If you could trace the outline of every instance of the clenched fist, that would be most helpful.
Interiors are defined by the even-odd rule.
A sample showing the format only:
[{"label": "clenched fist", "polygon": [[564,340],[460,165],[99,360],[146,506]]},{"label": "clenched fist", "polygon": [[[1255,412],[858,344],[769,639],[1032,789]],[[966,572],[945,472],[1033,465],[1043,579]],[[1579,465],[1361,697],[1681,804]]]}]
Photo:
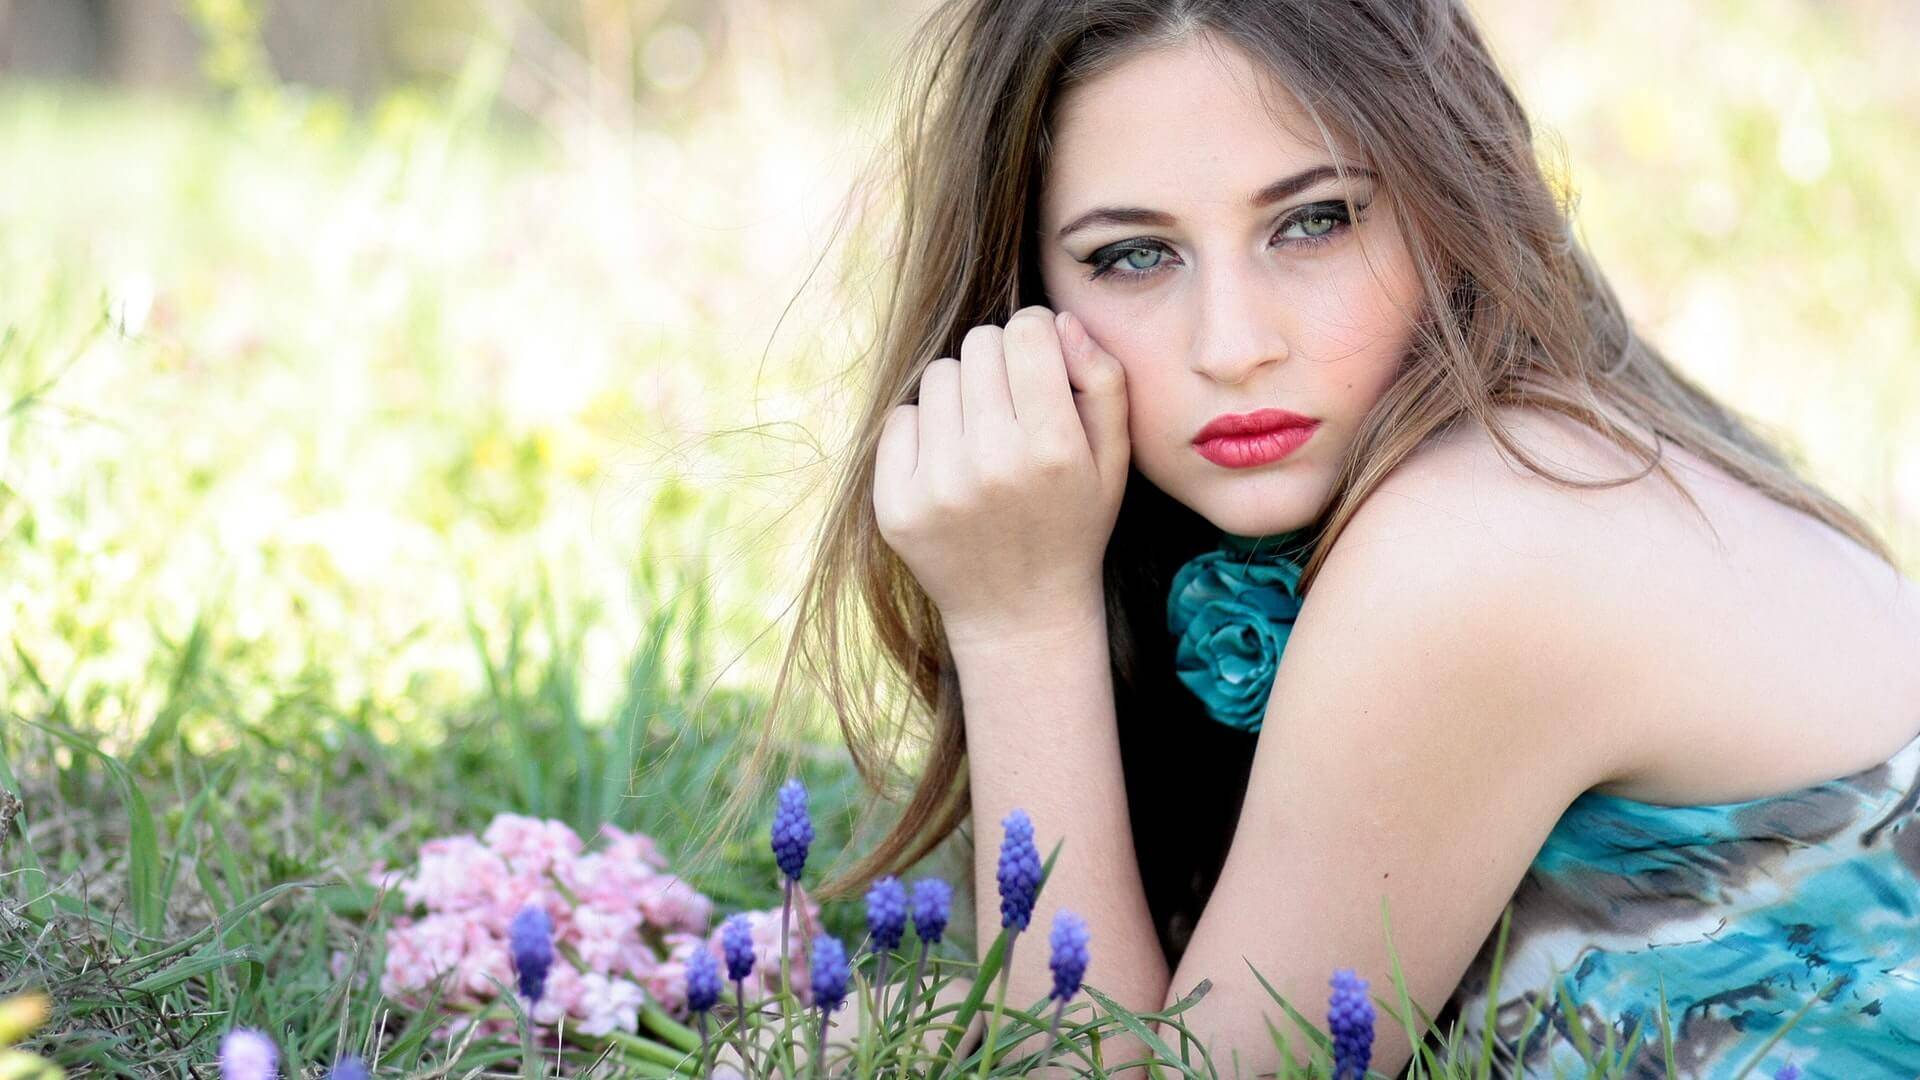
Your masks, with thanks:
[{"label": "clenched fist", "polygon": [[976,325],[962,340],[961,357],[932,360],[921,377],[918,403],[896,406],[883,427],[876,452],[874,498],[878,529],[937,606],[952,644],[1048,625],[1101,608],[1103,559],[1123,495],[1130,457],[1125,379],[1120,363],[1093,341],[1073,316],[1033,305],[1017,311],[1003,327]]}]

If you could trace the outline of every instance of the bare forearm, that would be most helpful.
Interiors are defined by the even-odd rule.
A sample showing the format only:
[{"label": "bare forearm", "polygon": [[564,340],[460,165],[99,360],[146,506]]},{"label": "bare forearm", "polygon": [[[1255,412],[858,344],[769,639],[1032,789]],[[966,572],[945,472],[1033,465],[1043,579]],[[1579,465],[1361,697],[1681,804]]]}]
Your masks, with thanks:
[{"label": "bare forearm", "polygon": [[[953,642],[965,717],[972,805],[977,938],[982,955],[1001,930],[997,875],[1000,822],[1016,806],[1028,811],[1043,859],[1057,839],[1065,841],[1026,930],[1016,938],[1007,991],[1008,1003],[1024,1009],[1050,992],[1048,932],[1055,911],[1069,908],[1088,922],[1093,958],[1086,979],[1129,1009],[1154,1012],[1162,1006],[1171,974],[1153,929],[1132,841],[1115,716],[1104,610],[1095,596],[1072,617],[1053,627]],[[1139,1056],[1144,1048],[1130,1037],[1105,1040],[1102,1057],[1110,1065]],[[1019,1047],[1019,1051],[1038,1050],[1042,1035]]]}]

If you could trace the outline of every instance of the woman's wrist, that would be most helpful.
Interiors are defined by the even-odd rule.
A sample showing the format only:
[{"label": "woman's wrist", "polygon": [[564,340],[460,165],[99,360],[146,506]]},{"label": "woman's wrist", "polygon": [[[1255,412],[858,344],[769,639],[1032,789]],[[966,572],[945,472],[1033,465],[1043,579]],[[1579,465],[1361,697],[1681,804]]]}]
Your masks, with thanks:
[{"label": "woman's wrist", "polygon": [[949,648],[957,661],[964,662],[969,657],[986,657],[1011,651],[1023,653],[1075,644],[1092,635],[1104,643],[1107,634],[1105,597],[1101,589],[1096,587],[1080,591],[1063,602],[1050,603],[1037,614],[1018,614],[1010,613],[942,618]]}]

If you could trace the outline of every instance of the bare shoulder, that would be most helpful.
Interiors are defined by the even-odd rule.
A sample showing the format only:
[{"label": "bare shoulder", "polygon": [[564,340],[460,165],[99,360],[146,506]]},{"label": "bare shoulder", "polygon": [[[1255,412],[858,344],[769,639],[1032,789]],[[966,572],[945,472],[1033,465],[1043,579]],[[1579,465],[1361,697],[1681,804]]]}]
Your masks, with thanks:
[{"label": "bare shoulder", "polygon": [[1379,572],[1383,563],[1396,565],[1450,601],[1462,590],[1493,601],[1562,611],[1582,591],[1606,592],[1623,566],[1648,555],[1653,544],[1644,526],[1655,505],[1679,500],[1670,486],[1654,491],[1654,475],[1614,487],[1574,487],[1530,470],[1513,455],[1512,446],[1562,477],[1591,482],[1633,477],[1645,464],[1600,435],[1566,418],[1538,411],[1512,409],[1501,412],[1510,446],[1468,421],[1422,445],[1388,475],[1362,505],[1337,539],[1322,576],[1332,575],[1336,564]]},{"label": "bare shoulder", "polygon": [[[1602,783],[1625,769],[1638,732],[1602,705],[1619,685],[1631,685],[1642,651],[1630,596],[1620,588],[1621,579],[1658,554],[1648,520],[1675,514],[1676,494],[1654,475],[1617,487],[1580,489],[1533,473],[1492,435],[1473,424],[1426,443],[1391,473],[1361,506],[1336,540],[1308,597],[1351,618],[1412,621],[1434,628],[1438,644],[1482,683],[1466,691],[1508,704],[1508,722],[1533,726],[1583,746],[1589,783]],[[1560,476],[1594,481],[1635,476],[1645,464],[1596,433],[1555,415],[1514,410],[1504,416],[1512,443]]]},{"label": "bare shoulder", "polygon": [[[1311,591],[1328,588],[1331,607],[1370,601],[1436,617],[1449,610],[1468,613],[1480,646],[1501,651],[1514,680],[1534,680],[1533,715],[1595,755],[1597,787],[1629,797],[1676,803],[1730,801],[1787,789],[1881,761],[1920,727],[1920,676],[1910,660],[1920,645],[1920,589],[1827,524],[1753,490],[1669,442],[1660,456],[1675,478],[1648,471],[1646,460],[1569,418],[1538,410],[1504,410],[1505,442],[1470,421],[1424,445],[1383,480],[1335,542]],[[1584,487],[1538,474],[1517,459],[1516,448],[1559,477],[1579,481],[1632,480],[1612,486]]]}]

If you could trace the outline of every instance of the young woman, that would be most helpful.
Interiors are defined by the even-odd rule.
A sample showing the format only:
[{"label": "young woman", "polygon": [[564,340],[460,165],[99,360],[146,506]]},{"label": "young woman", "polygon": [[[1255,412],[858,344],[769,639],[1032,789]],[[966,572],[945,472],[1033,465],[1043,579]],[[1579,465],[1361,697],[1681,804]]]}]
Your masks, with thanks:
[{"label": "young woman", "polygon": [[[997,824],[1013,806],[1032,815],[1043,852],[1066,841],[1031,925],[1067,906],[1088,919],[1095,948],[1088,981],[1134,1009],[1155,1010],[1210,978],[1212,991],[1187,1017],[1220,1062],[1263,1073],[1281,1063],[1262,1018],[1280,1016],[1249,968],[1301,1007],[1324,1001],[1329,971],[1352,966],[1393,1003],[1384,911],[1409,992],[1421,1009],[1474,1030],[1491,1013],[1502,1061],[1531,1076],[1579,1060],[1551,975],[1560,971],[1590,1035],[1645,1025],[1637,1068],[1665,1076],[1656,1014],[1663,993],[1678,1061],[1696,1077],[1729,1076],[1813,996],[1821,997],[1761,1063],[1826,1078],[1920,1074],[1920,827],[1920,592],[1872,531],[1637,335],[1536,162],[1529,123],[1462,4],[1434,0],[955,0],[928,21],[900,145],[904,196],[871,382],[775,695],[803,650],[823,678],[862,774],[885,793],[901,722],[883,701],[848,620],[867,624],[910,701],[924,752],[892,832],[816,897],[853,895],[877,874],[910,868],[971,816],[979,941],[994,937]],[[1016,949],[1009,1000],[1045,995],[1045,948]],[[1373,1066],[1391,1074],[1411,1053],[1397,1024],[1381,1025]],[[1487,991],[1494,931],[1510,901],[1514,917],[1496,1001]]]}]

